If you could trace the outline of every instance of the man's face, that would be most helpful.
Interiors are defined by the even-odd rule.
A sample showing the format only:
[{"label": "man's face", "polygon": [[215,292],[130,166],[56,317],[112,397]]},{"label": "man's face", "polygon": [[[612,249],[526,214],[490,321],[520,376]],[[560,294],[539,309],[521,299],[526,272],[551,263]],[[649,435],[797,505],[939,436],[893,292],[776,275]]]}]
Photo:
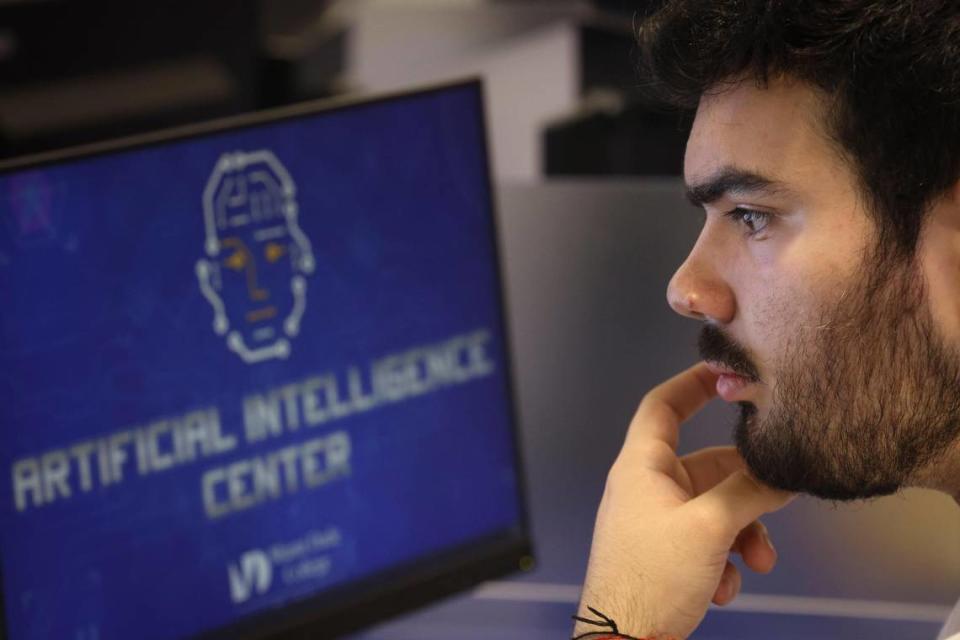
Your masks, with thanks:
[{"label": "man's face", "polygon": [[740,403],[741,415],[735,431],[736,446],[755,475],[772,486],[841,501],[885,495],[909,484],[937,484],[933,471],[960,437],[960,360],[955,347],[960,341],[956,310],[943,301],[956,298],[955,228],[951,228],[954,245],[944,241],[944,226],[957,217],[953,201],[936,205],[914,259],[886,258],[877,248],[878,231],[857,188],[857,178],[823,131],[825,108],[815,92],[802,83],[779,81],[762,90],[748,82],[702,99],[686,149],[685,177],[692,199],[705,207],[706,221],[698,241],[669,284],[668,298],[675,311],[705,321],[700,354],[717,368],[739,375],[722,375],[717,388],[726,401]]}]

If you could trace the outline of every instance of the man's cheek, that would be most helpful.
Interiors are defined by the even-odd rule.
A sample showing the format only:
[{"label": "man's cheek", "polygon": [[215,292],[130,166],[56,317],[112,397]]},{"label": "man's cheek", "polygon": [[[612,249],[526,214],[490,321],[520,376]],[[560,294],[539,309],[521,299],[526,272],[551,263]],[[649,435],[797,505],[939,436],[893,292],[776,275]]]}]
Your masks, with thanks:
[{"label": "man's cheek", "polygon": [[742,339],[753,356],[759,361],[754,363],[763,370],[769,367],[787,347],[792,337],[796,335],[801,324],[807,321],[808,305],[792,288],[781,283],[771,282],[765,284],[764,289],[757,290],[752,304],[743,304],[740,309],[743,315],[745,334]]}]

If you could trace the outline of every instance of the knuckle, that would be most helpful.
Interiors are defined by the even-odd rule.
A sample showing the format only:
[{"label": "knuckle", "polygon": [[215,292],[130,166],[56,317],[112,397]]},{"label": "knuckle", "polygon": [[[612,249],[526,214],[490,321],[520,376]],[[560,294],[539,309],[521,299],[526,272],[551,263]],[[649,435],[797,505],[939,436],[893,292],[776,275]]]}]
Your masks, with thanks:
[{"label": "knuckle", "polygon": [[653,401],[650,398],[650,392],[643,396],[643,397],[638,404],[634,413],[635,420],[641,417],[648,412],[651,405]]},{"label": "knuckle", "polygon": [[640,469],[668,470],[672,467],[677,457],[673,448],[667,443],[660,440],[648,440],[640,442],[631,443],[628,449],[621,452],[613,466],[627,475]]},{"label": "knuckle", "polygon": [[609,469],[607,473],[606,482],[607,486],[628,485],[636,485],[636,476],[637,464],[635,459],[628,460],[621,454],[614,462]]},{"label": "knuckle", "polygon": [[621,467],[623,466],[619,459],[614,462],[608,470],[605,483],[607,487],[617,483],[620,475],[622,475]]},{"label": "knuckle", "polygon": [[616,487],[624,483],[623,477],[625,473],[624,468],[624,464],[620,458],[618,458],[609,469],[606,477],[604,490],[605,494],[609,493]]},{"label": "knuckle", "polygon": [[640,404],[637,411],[637,415],[642,415],[648,419],[658,420],[667,417],[664,410],[666,406],[661,397],[656,391],[651,391],[645,395]]},{"label": "knuckle", "polygon": [[694,527],[708,537],[714,539],[723,539],[730,538],[732,544],[736,537],[735,525],[732,521],[729,513],[724,509],[711,503],[698,504],[692,510],[691,517]]},{"label": "knuckle", "polygon": [[662,395],[656,387],[646,393],[641,400],[636,411],[639,413],[649,413],[658,411],[663,405]]},{"label": "knuckle", "polygon": [[623,451],[608,469],[605,486],[608,493],[612,488],[623,487],[627,489],[636,489],[643,480],[645,471],[658,468],[657,466],[664,457],[664,452],[658,447],[650,443],[641,443],[632,448],[628,455]]},{"label": "knuckle", "polygon": [[641,443],[638,447],[638,455],[645,461],[653,463],[672,462],[676,457],[676,453],[670,445],[660,440],[652,440]]}]

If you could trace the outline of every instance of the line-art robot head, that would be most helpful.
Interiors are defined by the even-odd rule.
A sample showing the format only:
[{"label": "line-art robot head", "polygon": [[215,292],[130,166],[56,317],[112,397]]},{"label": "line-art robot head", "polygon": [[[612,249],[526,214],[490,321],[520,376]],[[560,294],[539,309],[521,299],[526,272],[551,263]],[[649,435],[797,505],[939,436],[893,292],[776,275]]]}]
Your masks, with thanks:
[{"label": "line-art robot head", "polygon": [[306,303],[307,276],[313,272],[315,264],[310,243],[299,226],[295,184],[284,167],[270,150],[258,151],[225,153],[218,160],[203,192],[203,210],[205,226],[205,257],[196,262],[196,273],[201,291],[214,310],[213,329],[217,335],[225,336],[228,347],[248,363],[290,356],[290,340],[298,334]]}]

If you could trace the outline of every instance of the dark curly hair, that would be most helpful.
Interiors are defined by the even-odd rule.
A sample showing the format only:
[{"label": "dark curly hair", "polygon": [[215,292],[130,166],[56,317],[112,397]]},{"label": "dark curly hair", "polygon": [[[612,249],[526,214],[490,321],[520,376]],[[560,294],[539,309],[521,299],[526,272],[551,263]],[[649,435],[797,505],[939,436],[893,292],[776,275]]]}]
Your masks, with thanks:
[{"label": "dark curly hair", "polygon": [[639,72],[658,98],[676,106],[694,108],[705,92],[721,91],[732,82],[751,79],[763,88],[773,77],[794,77],[819,89],[825,100],[825,131],[853,169],[880,230],[880,245],[904,257],[914,253],[928,206],[960,178],[960,0],[669,0],[654,3],[640,17],[637,28]]}]

